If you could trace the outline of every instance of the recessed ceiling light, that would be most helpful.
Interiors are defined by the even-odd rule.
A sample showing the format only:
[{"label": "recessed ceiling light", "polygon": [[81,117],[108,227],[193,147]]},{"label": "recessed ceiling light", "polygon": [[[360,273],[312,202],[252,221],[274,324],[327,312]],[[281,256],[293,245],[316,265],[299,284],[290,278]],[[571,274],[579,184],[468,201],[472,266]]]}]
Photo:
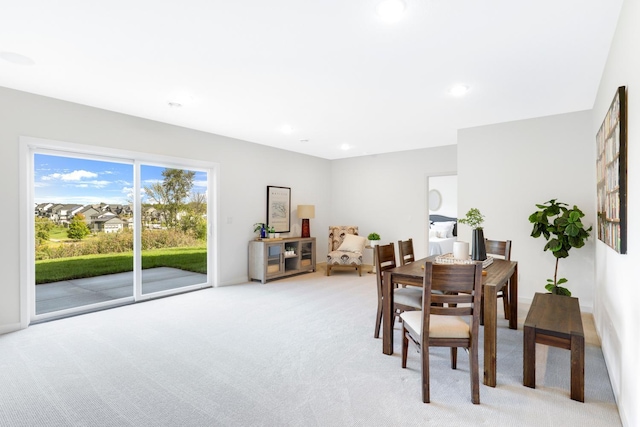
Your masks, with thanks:
[{"label": "recessed ceiling light", "polygon": [[31,66],[35,64],[35,61],[30,58],[20,54],[12,52],[0,52],[0,57],[6,61],[18,65],[22,65]]},{"label": "recessed ceiling light", "polygon": [[449,91],[451,95],[458,97],[465,95],[468,91],[469,90],[469,86],[463,85],[455,85]]},{"label": "recessed ceiling light", "polygon": [[309,139],[300,139],[300,140],[301,143],[305,143],[309,142]]},{"label": "recessed ceiling light", "polygon": [[378,4],[377,11],[378,15],[384,20],[388,22],[396,22],[400,20],[405,10],[405,5],[404,1],[400,0],[383,0]]},{"label": "recessed ceiling light", "polygon": [[347,151],[348,150],[351,148],[348,144],[345,143],[340,146],[341,150]]},{"label": "recessed ceiling light", "polygon": [[293,133],[293,127],[289,125],[284,125],[283,127],[282,125],[281,131],[286,134],[290,134]]},{"label": "recessed ceiling light", "polygon": [[168,102],[168,105],[172,108],[177,108],[182,107],[182,104],[177,102]]}]

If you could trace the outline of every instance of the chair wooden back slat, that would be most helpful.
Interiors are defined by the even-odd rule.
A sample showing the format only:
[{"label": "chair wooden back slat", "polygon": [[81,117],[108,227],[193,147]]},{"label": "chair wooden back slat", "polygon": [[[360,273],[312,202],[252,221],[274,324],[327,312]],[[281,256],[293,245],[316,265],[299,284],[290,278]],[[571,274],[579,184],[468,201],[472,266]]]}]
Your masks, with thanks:
[{"label": "chair wooden back slat", "polygon": [[407,241],[403,241],[399,240],[398,243],[398,248],[400,263],[400,265],[405,265],[415,261],[415,257],[414,252],[412,240],[410,237]]},{"label": "chair wooden back slat", "polygon": [[447,303],[452,304],[469,304],[473,302],[472,295],[468,294],[463,294],[449,295],[433,293],[431,295],[431,302],[441,304]]},{"label": "chair wooden back slat", "polygon": [[510,261],[511,251],[511,240],[501,241],[485,239],[485,247],[487,255],[498,256]]}]

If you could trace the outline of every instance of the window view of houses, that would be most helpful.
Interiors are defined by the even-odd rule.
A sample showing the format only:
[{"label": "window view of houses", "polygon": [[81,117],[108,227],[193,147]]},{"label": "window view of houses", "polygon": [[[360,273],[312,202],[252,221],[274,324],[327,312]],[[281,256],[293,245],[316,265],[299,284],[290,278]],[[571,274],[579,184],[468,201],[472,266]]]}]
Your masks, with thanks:
[{"label": "window view of houses", "polygon": [[[131,205],[126,205],[101,203],[93,205],[63,204],[47,203],[35,204],[35,215],[39,218],[45,218],[50,220],[57,225],[63,227],[68,227],[73,218],[82,215],[89,230],[93,233],[103,232],[108,233],[118,232],[126,229],[133,228],[133,211]],[[150,211],[156,211],[151,206]]]}]

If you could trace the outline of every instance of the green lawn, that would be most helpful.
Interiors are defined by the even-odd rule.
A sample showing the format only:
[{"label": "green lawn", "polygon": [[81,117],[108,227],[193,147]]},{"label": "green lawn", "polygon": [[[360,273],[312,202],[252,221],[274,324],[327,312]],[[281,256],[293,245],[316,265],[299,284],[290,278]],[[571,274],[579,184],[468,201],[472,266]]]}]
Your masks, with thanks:
[{"label": "green lawn", "polygon": [[[36,284],[41,284],[64,280],[92,277],[116,273],[133,271],[133,252],[121,254],[91,255],[78,257],[36,261],[35,269],[36,273]],[[158,267],[172,267],[199,273],[206,273],[206,247],[185,247],[142,251],[142,269]]]},{"label": "green lawn", "polygon": [[51,230],[49,234],[49,239],[52,240],[69,240],[67,234],[68,228],[56,226],[54,226]]}]

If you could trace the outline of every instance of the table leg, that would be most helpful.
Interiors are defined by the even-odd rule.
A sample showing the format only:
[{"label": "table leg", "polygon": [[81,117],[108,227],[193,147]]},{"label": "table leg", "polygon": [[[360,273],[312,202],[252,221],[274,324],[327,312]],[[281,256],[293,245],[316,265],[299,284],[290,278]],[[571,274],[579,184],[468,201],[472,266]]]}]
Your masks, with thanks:
[{"label": "table leg", "polygon": [[516,265],[513,273],[509,281],[509,307],[510,311],[509,316],[509,329],[517,329],[518,311],[518,269]]},{"label": "table leg", "polygon": [[571,334],[570,346],[571,356],[571,399],[582,402],[584,402],[584,354],[585,350],[584,345],[584,336]]},{"label": "table leg", "polygon": [[393,326],[392,317],[394,313],[393,308],[393,295],[391,283],[391,274],[385,273],[383,276],[383,321],[382,325],[383,337],[383,353],[389,355],[393,354]]},{"label": "table leg", "polygon": [[496,372],[497,330],[497,317],[496,313],[497,309],[497,292],[495,286],[484,285],[484,314],[485,318],[484,327],[484,384],[491,387],[496,387]]},{"label": "table leg", "polygon": [[523,385],[531,388],[535,388],[535,339],[536,335],[535,328],[530,326],[524,326],[523,351]]}]

